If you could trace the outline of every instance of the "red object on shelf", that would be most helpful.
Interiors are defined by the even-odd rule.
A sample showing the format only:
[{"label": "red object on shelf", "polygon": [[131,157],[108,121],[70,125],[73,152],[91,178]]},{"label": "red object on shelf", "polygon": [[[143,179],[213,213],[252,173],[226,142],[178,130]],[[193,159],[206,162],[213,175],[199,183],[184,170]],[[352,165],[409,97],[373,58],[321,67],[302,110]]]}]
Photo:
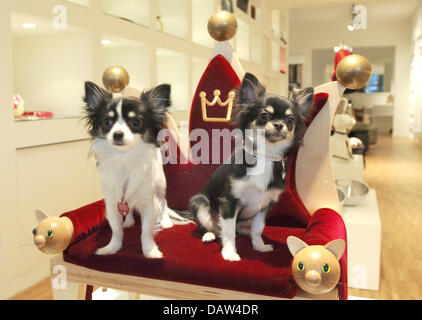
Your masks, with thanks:
[{"label": "red object on shelf", "polygon": [[352,52],[346,49],[342,49],[338,51],[335,56],[334,71],[332,78],[332,81],[336,81],[336,70],[338,65],[343,58],[348,56],[353,54],[352,53]]},{"label": "red object on shelf", "polygon": [[49,119],[53,117],[53,113],[52,112],[42,111],[32,111],[30,112],[24,112],[22,116],[26,117],[30,116],[32,117],[36,117],[42,119]]},{"label": "red object on shelf", "polygon": [[287,69],[287,55],[286,48],[283,46],[281,46],[280,49],[280,72],[283,74],[285,74]]}]

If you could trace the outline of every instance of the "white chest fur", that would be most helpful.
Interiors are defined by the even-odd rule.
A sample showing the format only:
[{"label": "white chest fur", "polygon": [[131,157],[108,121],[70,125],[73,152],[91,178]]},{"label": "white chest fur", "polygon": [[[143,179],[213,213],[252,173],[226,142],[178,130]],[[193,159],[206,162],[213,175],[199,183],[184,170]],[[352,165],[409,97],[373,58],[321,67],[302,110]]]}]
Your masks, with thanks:
[{"label": "white chest fur", "polygon": [[91,153],[96,155],[98,162],[98,168],[100,172],[103,192],[105,197],[108,201],[120,201],[123,195],[131,207],[140,207],[144,201],[150,201],[157,189],[165,190],[166,185],[165,178],[161,163],[161,155],[155,145],[142,143],[130,150],[122,152],[112,147],[104,140],[98,139],[94,141],[91,149]]},{"label": "white chest fur", "polygon": [[267,207],[272,202],[276,202],[281,192],[281,189],[268,189],[268,186],[271,182],[273,178],[273,172],[274,162],[261,159],[259,159],[256,167],[250,169],[245,177],[239,180],[232,180],[232,192],[235,198],[239,199],[240,203],[244,208],[240,213],[240,217],[244,219],[248,219],[252,217],[261,210]]}]

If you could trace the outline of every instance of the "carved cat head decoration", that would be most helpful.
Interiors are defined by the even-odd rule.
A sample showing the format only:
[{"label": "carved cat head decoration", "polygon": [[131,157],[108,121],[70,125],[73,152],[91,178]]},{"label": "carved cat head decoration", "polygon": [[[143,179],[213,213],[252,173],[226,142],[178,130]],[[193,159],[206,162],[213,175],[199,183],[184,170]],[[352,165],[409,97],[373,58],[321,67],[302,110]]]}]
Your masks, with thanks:
[{"label": "carved cat head decoration", "polygon": [[65,217],[49,217],[40,210],[36,210],[35,215],[38,225],[32,230],[34,245],[41,251],[47,254],[51,254],[51,255],[60,253],[68,247],[71,241],[74,231],[73,224],[69,218]]},{"label": "carved cat head decoration", "polygon": [[295,281],[300,288],[306,292],[313,294],[323,294],[328,292],[335,288],[340,278],[340,266],[339,261],[345,250],[346,245],[344,240],[340,239],[332,241],[325,245],[309,245],[297,237],[289,236],[287,239],[287,244],[290,251],[294,258],[292,264],[292,273]]}]

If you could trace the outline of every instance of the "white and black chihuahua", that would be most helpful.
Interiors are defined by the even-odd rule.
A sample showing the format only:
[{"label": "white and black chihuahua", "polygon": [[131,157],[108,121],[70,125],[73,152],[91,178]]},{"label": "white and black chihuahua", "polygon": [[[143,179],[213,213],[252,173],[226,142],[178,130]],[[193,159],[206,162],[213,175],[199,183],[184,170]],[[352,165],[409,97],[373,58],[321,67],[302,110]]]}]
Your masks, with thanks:
[{"label": "white and black chihuahua", "polygon": [[166,191],[166,180],[163,170],[159,145],[157,141],[158,132],[166,126],[166,112],[171,104],[170,97],[171,85],[161,85],[151,90],[142,92],[140,99],[119,97],[114,99],[112,94],[104,90],[91,82],[85,82],[85,116],[90,134],[94,139],[91,148],[90,153],[95,155],[101,178],[101,182],[106,204],[106,216],[112,231],[112,237],[108,245],[97,250],[95,254],[102,255],[114,254],[122,248],[123,228],[133,226],[135,222],[134,212],[140,213],[142,222],[142,229],[141,238],[143,254],[149,258],[159,258],[163,256],[154,239],[154,233],[159,222],[163,228],[171,227],[173,223],[169,216],[177,214],[168,209],[165,197]]},{"label": "white and black chihuahua", "polygon": [[[304,117],[313,101],[314,92],[312,88],[304,89],[290,99],[276,95],[266,93],[264,86],[252,74],[247,73],[237,93],[235,124],[243,133],[244,147],[236,149],[233,153],[229,162],[221,165],[199,193],[191,198],[189,211],[181,214],[195,221],[204,233],[202,240],[206,242],[214,241],[217,235],[222,241],[222,255],[225,260],[234,261],[240,260],[235,243],[236,232],[243,235],[251,237],[253,248],[261,252],[273,251],[272,245],[264,243],[261,235],[265,226],[266,217],[278,199],[285,186],[285,180],[287,172],[286,160],[289,152],[301,144],[305,127]],[[249,143],[245,140],[260,136],[265,148],[261,152],[256,139]],[[236,159],[244,159],[240,164]]]}]

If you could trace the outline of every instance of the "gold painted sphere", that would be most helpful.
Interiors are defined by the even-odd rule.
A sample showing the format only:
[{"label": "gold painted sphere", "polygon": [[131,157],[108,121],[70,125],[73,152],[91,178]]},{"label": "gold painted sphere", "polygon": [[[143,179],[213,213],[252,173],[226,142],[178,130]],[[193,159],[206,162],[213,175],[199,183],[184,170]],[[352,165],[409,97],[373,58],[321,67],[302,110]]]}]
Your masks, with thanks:
[{"label": "gold painted sphere", "polygon": [[236,35],[238,24],[235,15],[227,11],[224,10],[216,12],[209,20],[208,23],[208,32],[215,40],[220,41],[226,41],[232,39]]},{"label": "gold painted sphere", "polygon": [[337,67],[336,71],[336,75],[337,79],[341,84],[347,88],[352,89],[359,89],[365,86],[369,80],[371,76],[372,72],[372,68],[371,64],[368,59],[360,55],[354,54],[346,57],[341,60]]},{"label": "gold painted sphere", "polygon": [[123,68],[119,66],[113,66],[106,69],[103,74],[103,83],[106,89],[114,93],[118,93],[122,91],[129,83],[130,78],[128,72]]}]

